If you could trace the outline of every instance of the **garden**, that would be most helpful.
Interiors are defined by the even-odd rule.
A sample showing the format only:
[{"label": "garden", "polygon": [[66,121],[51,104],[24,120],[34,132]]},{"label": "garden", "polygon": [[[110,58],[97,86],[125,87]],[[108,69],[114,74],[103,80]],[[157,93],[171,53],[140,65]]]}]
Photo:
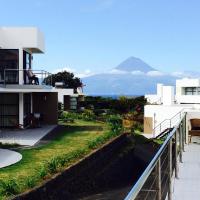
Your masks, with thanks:
[{"label": "garden", "polygon": [[83,111],[61,111],[59,117],[59,124],[65,128],[62,131],[57,133],[56,137],[46,144],[37,146],[32,148],[24,148],[16,145],[12,146],[5,146],[1,144],[1,148],[10,148],[15,150],[22,154],[23,158],[20,162],[14,165],[4,168],[0,170],[0,199],[8,199],[16,195],[31,189],[42,184],[44,182],[56,174],[63,171],[68,167],[83,158],[96,149],[97,149],[112,139],[123,133],[126,128],[123,125],[125,120],[132,121],[131,126],[128,126],[130,132],[134,132],[135,129],[138,132],[142,131],[142,110],[135,100],[135,105],[132,110],[131,105],[127,106],[128,99],[121,99],[118,106],[112,100],[108,108],[107,106],[101,107],[97,107],[89,101]]}]

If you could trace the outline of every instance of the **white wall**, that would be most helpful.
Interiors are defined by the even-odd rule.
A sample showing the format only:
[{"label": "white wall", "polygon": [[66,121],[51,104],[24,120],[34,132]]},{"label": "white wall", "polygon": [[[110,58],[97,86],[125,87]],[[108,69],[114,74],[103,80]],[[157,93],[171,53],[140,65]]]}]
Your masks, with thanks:
[{"label": "white wall", "polygon": [[44,37],[43,35],[37,28],[33,27],[1,27],[0,30],[0,48],[11,49],[28,49],[33,52],[44,52],[45,50]]},{"label": "white wall", "polygon": [[58,102],[64,103],[64,95],[70,95],[70,96],[74,95],[74,89],[60,89],[54,88],[53,91],[58,92]]},{"label": "white wall", "polygon": [[185,79],[176,80],[176,87],[199,87],[200,85],[200,79],[195,79],[183,78]]},{"label": "white wall", "polygon": [[161,83],[157,84],[157,95],[162,98],[163,94],[163,84],[159,84]]},{"label": "white wall", "polygon": [[170,105],[174,104],[174,99],[175,101],[174,97],[175,97],[174,91],[174,87],[172,86],[163,86],[163,90],[162,88],[163,93],[162,102],[163,100],[163,105]]},{"label": "white wall", "polygon": [[[154,113],[155,115],[155,126],[156,126],[166,119],[170,119],[171,118],[178,113],[184,108],[186,107],[184,106],[172,106],[156,105],[146,105],[144,108],[144,116],[146,117],[150,117],[154,118]],[[153,128],[155,128],[154,125],[153,123]]]},{"label": "white wall", "polygon": [[160,97],[157,95],[145,95],[145,99],[146,98],[148,103],[153,104],[161,104],[162,100],[161,102],[161,97]]},{"label": "white wall", "polygon": [[180,103],[187,103],[188,104],[190,103],[193,104],[191,103],[196,104],[200,104],[200,95],[177,95],[176,98],[177,102]]}]

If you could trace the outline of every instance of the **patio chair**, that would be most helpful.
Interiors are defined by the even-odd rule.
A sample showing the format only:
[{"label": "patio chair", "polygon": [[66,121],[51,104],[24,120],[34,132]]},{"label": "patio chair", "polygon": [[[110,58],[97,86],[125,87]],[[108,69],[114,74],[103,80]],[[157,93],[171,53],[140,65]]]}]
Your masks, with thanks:
[{"label": "patio chair", "polygon": [[191,142],[193,136],[200,136],[200,119],[190,119],[191,126],[191,130],[189,130],[189,142]]}]

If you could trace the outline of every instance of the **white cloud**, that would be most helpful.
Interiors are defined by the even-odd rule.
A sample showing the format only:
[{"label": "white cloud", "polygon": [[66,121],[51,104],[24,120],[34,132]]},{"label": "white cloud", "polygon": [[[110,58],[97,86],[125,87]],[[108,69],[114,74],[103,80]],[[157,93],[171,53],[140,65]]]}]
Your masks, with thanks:
[{"label": "white cloud", "polygon": [[185,75],[185,73],[183,72],[172,72],[171,75],[175,77],[184,77]]},{"label": "white cloud", "polygon": [[148,76],[161,76],[165,75],[165,74],[159,71],[150,71],[145,74]]},{"label": "white cloud", "polygon": [[96,74],[91,71],[92,70],[87,69],[83,72],[74,74],[78,77],[81,78],[89,77],[90,76],[91,76]]},{"label": "white cloud", "polygon": [[128,72],[116,69],[112,69],[112,70],[107,72],[107,73],[112,74],[127,74]]},{"label": "white cloud", "polygon": [[75,73],[76,71],[77,70],[69,67],[62,67],[64,68],[59,68],[54,70],[52,73],[55,74],[56,73],[65,71]]},{"label": "white cloud", "polygon": [[96,74],[94,73],[89,69],[87,69],[83,71],[77,71],[76,69],[68,67],[63,67],[65,68],[60,68],[53,71],[52,73],[54,74],[60,72],[66,71],[69,72],[74,73],[75,76],[81,78],[83,78],[94,75]]},{"label": "white cloud", "polygon": [[144,75],[145,73],[141,71],[137,70],[136,71],[132,71],[131,74],[134,75]]}]

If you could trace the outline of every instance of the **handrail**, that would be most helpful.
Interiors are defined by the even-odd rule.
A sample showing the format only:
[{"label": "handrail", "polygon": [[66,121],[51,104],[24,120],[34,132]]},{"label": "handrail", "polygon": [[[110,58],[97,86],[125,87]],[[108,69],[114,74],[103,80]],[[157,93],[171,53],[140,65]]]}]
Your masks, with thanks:
[{"label": "handrail", "polygon": [[[48,77],[52,74],[50,73],[45,70],[32,70],[33,73],[37,75],[40,75],[40,77],[37,77],[41,80],[43,81],[41,82],[45,84],[48,85],[46,81],[45,81],[47,77]],[[5,86],[6,84],[6,72],[12,71],[15,72],[25,72],[29,70],[27,69],[6,69],[2,70],[4,71],[4,79],[3,81]],[[50,85],[52,85],[52,76],[50,79]],[[18,77],[19,79],[19,74],[16,78]]]},{"label": "handrail", "polygon": [[179,126],[185,117],[186,115],[184,112],[184,114],[179,121],[179,122],[173,129],[169,134],[168,136],[162,145],[145,170],[133,187],[125,199],[126,200],[134,200],[137,196],[141,190],[145,183],[148,178],[152,172],[161,156],[170,141],[175,134]]},{"label": "handrail", "polygon": [[169,119],[165,119],[156,126],[153,130],[154,137],[155,137],[155,133],[157,128],[160,128],[161,129],[162,124],[163,124],[168,121],[169,121],[170,125],[169,129],[170,128],[171,128],[172,123],[171,125],[172,120],[180,114],[181,117],[182,112],[188,108],[184,108],[180,110],[180,111],[170,118]]}]

